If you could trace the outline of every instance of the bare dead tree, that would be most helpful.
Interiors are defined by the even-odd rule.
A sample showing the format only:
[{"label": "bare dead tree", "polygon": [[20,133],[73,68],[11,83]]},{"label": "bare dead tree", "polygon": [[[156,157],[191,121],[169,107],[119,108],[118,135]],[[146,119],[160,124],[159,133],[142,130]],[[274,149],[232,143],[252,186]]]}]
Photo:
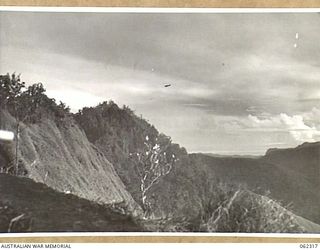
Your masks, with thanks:
[{"label": "bare dead tree", "polygon": [[219,221],[220,220],[224,217],[229,217],[229,211],[234,202],[241,190],[239,189],[235,191],[231,197],[230,197],[224,202],[214,211],[213,212],[211,217],[208,222],[208,228],[210,232],[213,232],[217,230]]},{"label": "bare dead tree", "polygon": [[169,137],[165,137],[165,143],[157,142],[160,141],[157,137],[155,140],[155,143],[151,142],[148,136],[146,136],[144,144],[144,148],[139,152],[130,155],[135,158],[136,165],[135,163],[136,170],[140,179],[140,186],[142,207],[144,211],[144,218],[148,218],[150,215],[152,210],[152,206],[149,197],[149,193],[150,189],[156,185],[161,179],[170,173],[177,159],[175,155],[167,152],[171,142]]},{"label": "bare dead tree", "polygon": [[12,219],[11,220],[8,227],[8,233],[10,233],[12,231],[14,224],[18,222],[20,220],[26,215],[24,214],[20,214],[22,215],[17,216]]}]

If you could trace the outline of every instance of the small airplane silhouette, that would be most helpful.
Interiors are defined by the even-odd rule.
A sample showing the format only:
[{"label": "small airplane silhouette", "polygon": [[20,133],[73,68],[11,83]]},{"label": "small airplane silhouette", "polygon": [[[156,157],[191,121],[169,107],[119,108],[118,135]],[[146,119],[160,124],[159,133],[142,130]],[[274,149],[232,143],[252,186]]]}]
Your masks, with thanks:
[{"label": "small airplane silhouette", "polygon": [[164,87],[170,87],[172,85],[170,84],[164,84]]}]

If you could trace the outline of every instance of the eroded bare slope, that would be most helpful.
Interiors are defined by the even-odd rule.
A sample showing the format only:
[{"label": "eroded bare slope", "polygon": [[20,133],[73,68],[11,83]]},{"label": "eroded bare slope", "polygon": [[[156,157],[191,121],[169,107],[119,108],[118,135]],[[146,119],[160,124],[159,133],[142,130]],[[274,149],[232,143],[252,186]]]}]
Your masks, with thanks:
[{"label": "eroded bare slope", "polygon": [[[68,120],[57,124],[50,119],[43,119],[38,123],[21,126],[21,133],[19,143],[19,156],[21,164],[27,171],[27,176],[35,181],[44,183],[50,187],[63,192],[71,193],[90,200],[105,203],[122,203],[132,211],[138,212],[139,208],[127,191],[124,185],[116,173],[112,165],[98,149],[88,141],[84,133],[73,120],[72,118],[68,118]],[[1,114],[2,127],[9,129],[14,130],[15,120],[8,112],[2,111]],[[8,147],[12,160],[14,153],[14,144],[9,145],[1,145]]]}]

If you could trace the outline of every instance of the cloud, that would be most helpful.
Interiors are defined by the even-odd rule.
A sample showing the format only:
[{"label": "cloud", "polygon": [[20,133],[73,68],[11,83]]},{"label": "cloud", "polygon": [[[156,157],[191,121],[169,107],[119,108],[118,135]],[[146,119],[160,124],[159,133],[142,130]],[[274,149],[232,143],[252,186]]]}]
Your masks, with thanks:
[{"label": "cloud", "polygon": [[[86,105],[93,105],[101,100],[112,99],[120,105],[126,104],[152,122],[160,131],[165,132],[191,151],[257,151],[262,152],[270,145],[284,142],[283,146],[290,146],[302,140],[317,140],[320,125],[317,121],[320,106],[319,79],[320,34],[319,30],[320,20],[319,15],[315,13],[296,14],[292,13],[264,14],[206,14],[68,13],[0,12],[0,65],[1,73],[14,72],[22,73],[22,79],[28,83],[43,82],[50,95],[67,103],[74,110]],[[297,42],[295,36],[299,33],[298,47],[294,49],[293,44]],[[162,87],[166,83],[172,84],[169,88]]]},{"label": "cloud", "polygon": [[252,115],[248,115],[248,120],[244,122],[247,129],[251,130],[251,129],[272,131],[275,132],[289,132],[292,138],[298,142],[303,142],[307,141],[309,142],[313,142],[320,139],[320,131],[317,127],[313,126],[309,126],[305,123],[303,115],[295,115],[291,116],[284,113],[266,118],[260,118],[256,116]]},{"label": "cloud", "polygon": [[[318,14],[155,14],[87,13],[37,13],[1,12],[1,60],[7,69],[6,47],[11,46],[13,50],[36,51],[26,56],[17,53],[11,57],[14,63],[10,71],[15,71],[19,64],[27,62],[35,68],[44,65],[48,68],[46,75],[51,74],[53,68],[69,68],[62,73],[53,75],[57,78],[74,78],[74,74],[85,75],[92,92],[92,81],[99,82],[99,88],[107,88],[113,99],[134,101],[130,99],[130,93],[139,100],[150,95],[157,95],[167,99],[173,105],[199,103],[198,108],[211,114],[224,115],[248,115],[247,108],[253,106],[273,114],[281,112],[290,113],[309,109],[316,104],[311,100],[318,86],[316,81],[319,77],[317,56],[320,50],[320,44],[316,42],[320,37],[316,27],[320,26]],[[168,80],[175,88],[163,90],[161,85]],[[299,49],[294,49],[292,45],[299,31]],[[73,57],[91,63],[80,65],[74,62]],[[47,55],[44,60],[39,60],[38,53]],[[110,86],[110,82],[117,85],[117,91]],[[63,57],[51,56],[53,54],[63,55]],[[43,75],[42,81],[46,81],[47,76]],[[91,69],[98,65],[97,70]],[[24,75],[29,72],[20,72]],[[300,99],[309,101],[296,101]]]},{"label": "cloud", "polygon": [[320,109],[319,109],[315,107],[310,110],[312,111],[306,112],[302,114],[304,122],[308,125],[308,126],[318,128],[316,129],[320,130],[320,118],[319,120],[320,114]]}]

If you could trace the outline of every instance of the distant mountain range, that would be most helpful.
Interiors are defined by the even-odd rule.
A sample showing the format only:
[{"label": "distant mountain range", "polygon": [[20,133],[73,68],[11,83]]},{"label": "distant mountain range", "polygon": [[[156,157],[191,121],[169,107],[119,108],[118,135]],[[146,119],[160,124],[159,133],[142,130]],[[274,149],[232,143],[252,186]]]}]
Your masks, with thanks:
[{"label": "distant mountain range", "polygon": [[216,177],[228,182],[245,184],[252,190],[259,193],[270,191],[270,196],[280,201],[285,204],[291,204],[293,211],[315,222],[320,223],[320,210],[317,208],[320,207],[320,142],[314,143],[305,143],[295,148],[283,149],[271,149],[267,151],[265,156],[256,158],[250,158],[221,156],[217,157],[200,154],[192,154],[191,157],[196,165],[205,167],[207,172],[213,173]]},{"label": "distant mountain range", "polygon": [[196,153],[192,153],[195,154],[201,154],[210,156],[218,158],[247,158],[256,159],[261,157],[263,156],[257,155],[241,155],[233,154],[227,155],[223,154],[209,153],[204,153],[198,152]]}]

